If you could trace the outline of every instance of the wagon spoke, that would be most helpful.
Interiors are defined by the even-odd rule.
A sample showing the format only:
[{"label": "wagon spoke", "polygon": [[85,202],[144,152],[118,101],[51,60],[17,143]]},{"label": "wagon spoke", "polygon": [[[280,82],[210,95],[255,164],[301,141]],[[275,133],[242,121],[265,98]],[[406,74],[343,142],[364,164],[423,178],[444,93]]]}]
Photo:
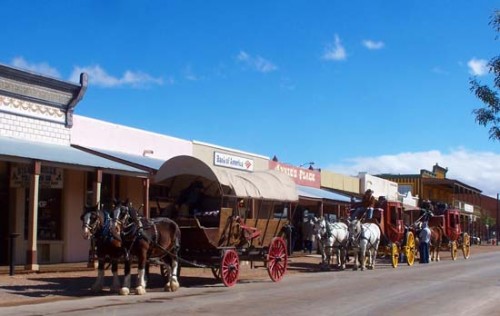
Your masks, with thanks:
[{"label": "wagon spoke", "polygon": [[221,266],[220,271],[221,278],[225,286],[229,287],[235,285],[238,280],[239,274],[239,260],[237,252],[234,249],[224,250],[223,256],[221,262]]},{"label": "wagon spoke", "polygon": [[288,259],[287,254],[286,245],[283,239],[279,237],[275,237],[271,242],[268,252],[267,259],[267,267],[268,273],[271,279],[275,282],[277,282],[281,280],[286,272],[287,268],[287,263]]}]

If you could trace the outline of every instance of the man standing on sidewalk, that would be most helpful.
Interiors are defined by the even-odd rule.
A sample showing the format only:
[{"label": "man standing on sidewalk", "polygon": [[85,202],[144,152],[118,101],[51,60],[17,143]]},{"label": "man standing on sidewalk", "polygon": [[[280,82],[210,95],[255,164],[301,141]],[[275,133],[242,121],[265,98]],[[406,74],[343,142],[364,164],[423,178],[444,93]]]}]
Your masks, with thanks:
[{"label": "man standing on sidewalk", "polygon": [[428,226],[428,222],[424,220],[422,227],[422,229],[419,235],[419,241],[420,263],[429,263],[429,245],[431,237],[431,232]]}]

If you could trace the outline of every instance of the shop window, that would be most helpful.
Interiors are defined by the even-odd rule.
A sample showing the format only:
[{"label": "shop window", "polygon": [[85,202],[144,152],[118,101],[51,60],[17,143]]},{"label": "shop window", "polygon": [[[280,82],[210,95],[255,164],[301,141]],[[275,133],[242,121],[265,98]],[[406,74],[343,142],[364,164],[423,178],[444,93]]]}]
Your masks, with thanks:
[{"label": "shop window", "polygon": [[167,199],[169,195],[169,187],[161,185],[151,185],[150,188],[149,194],[152,200],[153,199]]},{"label": "shop window", "polygon": [[61,239],[61,195],[62,189],[40,189],[38,212],[38,239],[43,240],[57,240]]},{"label": "shop window", "polygon": [[403,195],[407,195],[408,192],[413,192],[412,187],[412,185],[408,184],[399,184],[398,187],[398,192]]},{"label": "shop window", "polygon": [[[62,237],[62,211],[61,207],[62,189],[57,189],[41,188],[39,192],[37,234],[37,240],[60,240]],[[25,239],[28,239],[29,219],[29,188],[26,191],[25,216]]]},{"label": "shop window", "polygon": [[[121,198],[119,195],[119,183],[120,177],[116,175],[108,174],[103,174],[101,186],[101,198],[100,202],[106,209],[110,209],[114,198]],[[85,200],[88,206],[93,204],[94,190],[94,183],[96,180],[96,172],[87,172],[86,181],[86,193]]]}]

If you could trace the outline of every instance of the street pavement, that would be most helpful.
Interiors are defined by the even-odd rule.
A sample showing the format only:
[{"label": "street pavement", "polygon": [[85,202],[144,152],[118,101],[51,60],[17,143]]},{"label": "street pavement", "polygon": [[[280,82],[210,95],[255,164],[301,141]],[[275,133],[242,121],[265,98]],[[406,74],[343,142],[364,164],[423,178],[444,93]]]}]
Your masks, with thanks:
[{"label": "street pavement", "polygon": [[[0,267],[0,315],[1,307],[40,303],[52,301],[77,299],[82,297],[118,295],[109,291],[109,286],[111,282],[111,270],[106,270],[106,287],[103,293],[94,294],[89,290],[96,277],[96,271],[86,267],[86,263],[74,263],[76,264],[52,265],[41,266],[41,273],[26,273],[16,270],[13,276],[8,275],[8,267]],[[200,284],[223,285],[215,280],[210,269],[190,268],[183,267],[180,280],[182,287],[188,287],[199,286]],[[320,255],[305,255],[298,252],[289,258],[289,269],[287,274],[306,273],[314,273],[319,271]],[[266,269],[262,267],[252,268],[248,262],[241,262],[240,283],[269,278]],[[148,292],[158,292],[163,291],[163,282],[157,267],[152,267],[148,288]],[[500,247],[488,245],[473,245],[471,249],[471,259],[476,254],[495,251],[500,251]],[[442,260],[451,260],[449,253],[444,251],[440,253]],[[388,260],[379,259],[377,264],[389,265]],[[464,260],[460,252],[457,260]],[[136,268],[132,270],[134,275],[133,282],[135,281]],[[350,270],[337,273],[352,273]]]}]

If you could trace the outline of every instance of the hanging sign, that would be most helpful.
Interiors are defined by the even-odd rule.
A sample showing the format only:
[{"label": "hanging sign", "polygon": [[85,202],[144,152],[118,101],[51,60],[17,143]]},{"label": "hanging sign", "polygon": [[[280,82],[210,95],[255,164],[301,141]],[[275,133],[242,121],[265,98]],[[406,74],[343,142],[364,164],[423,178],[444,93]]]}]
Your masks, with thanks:
[{"label": "hanging sign", "polygon": [[311,170],[277,162],[271,160],[269,163],[269,169],[276,170],[286,174],[291,177],[293,181],[297,184],[317,188],[321,188],[321,173],[316,170]]},{"label": "hanging sign", "polygon": [[[41,171],[39,177],[39,183],[41,188],[46,188],[63,189],[63,169],[54,167],[45,166],[41,166]],[[11,168],[10,187],[15,188],[30,188],[31,171],[32,167],[28,165],[13,165]]]}]

